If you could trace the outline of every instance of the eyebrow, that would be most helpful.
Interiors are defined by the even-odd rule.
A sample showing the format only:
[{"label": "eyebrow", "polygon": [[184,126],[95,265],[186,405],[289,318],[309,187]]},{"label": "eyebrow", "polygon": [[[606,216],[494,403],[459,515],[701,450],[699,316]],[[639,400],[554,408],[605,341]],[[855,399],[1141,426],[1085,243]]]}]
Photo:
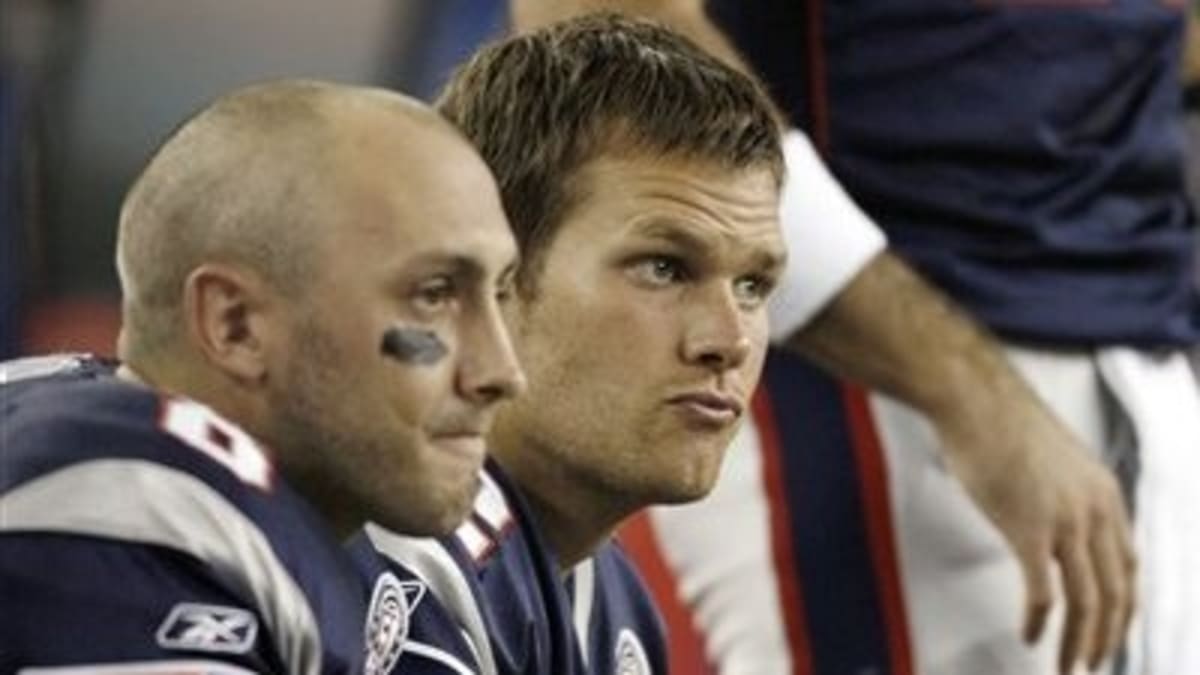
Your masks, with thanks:
[{"label": "eyebrow", "polygon": [[[487,278],[487,270],[483,263],[477,258],[454,251],[441,249],[434,249],[420,253],[415,259],[410,259],[394,270],[394,278],[398,281],[409,278],[414,274],[426,274],[434,271],[446,274],[460,280],[473,283]],[[516,260],[505,264],[498,278],[501,278],[516,266]]]},{"label": "eyebrow", "polygon": [[[688,228],[668,220],[654,220],[634,228],[634,233],[646,238],[664,240],[694,254],[704,255],[708,246],[704,238],[694,233]],[[788,254],[781,248],[762,246],[756,246],[751,256],[751,263],[754,268],[774,273],[785,266]]]},{"label": "eyebrow", "polygon": [[427,257],[425,261],[433,265],[449,267],[453,275],[466,278],[483,278],[485,270],[480,261],[474,258],[455,253],[437,252]]},{"label": "eyebrow", "polygon": [[512,283],[516,277],[520,262],[518,258],[514,256],[514,259],[505,266],[497,277],[497,285],[502,287]]}]

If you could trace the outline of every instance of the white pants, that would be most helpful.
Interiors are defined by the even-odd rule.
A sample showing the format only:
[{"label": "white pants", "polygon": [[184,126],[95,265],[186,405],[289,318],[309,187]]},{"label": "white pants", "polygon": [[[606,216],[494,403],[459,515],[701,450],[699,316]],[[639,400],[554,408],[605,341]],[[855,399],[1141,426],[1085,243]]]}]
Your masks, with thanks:
[{"label": "white pants", "polygon": [[[1009,353],[1015,365],[1064,421],[1108,462],[1134,459],[1137,466],[1135,534],[1139,558],[1140,609],[1130,641],[1126,672],[1138,675],[1194,675],[1200,672],[1200,441],[1200,401],[1195,378],[1183,354],[1157,356],[1124,349],[1108,349],[1093,353],[1062,354],[1013,348]],[[871,408],[888,465],[892,515],[916,672],[925,675],[1034,675],[1054,673],[1062,616],[1061,601],[1043,640],[1032,650],[1020,640],[1024,593],[1020,570],[1002,538],[943,467],[930,424],[906,407],[879,395],[871,395]],[[769,508],[763,485],[761,450],[757,430],[750,426],[736,440],[716,490],[707,500],[687,506],[654,508],[650,517],[662,552],[679,579],[679,592],[693,607],[712,660],[725,675],[767,675],[792,672],[767,527]],[[713,535],[714,531],[737,532],[737,544]]]}]

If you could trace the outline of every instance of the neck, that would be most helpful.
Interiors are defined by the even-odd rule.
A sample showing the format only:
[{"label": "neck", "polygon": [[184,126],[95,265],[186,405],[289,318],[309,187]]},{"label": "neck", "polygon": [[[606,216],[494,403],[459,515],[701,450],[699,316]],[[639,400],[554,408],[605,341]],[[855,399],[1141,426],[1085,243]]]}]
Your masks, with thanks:
[{"label": "neck", "polygon": [[611,537],[618,525],[639,507],[618,496],[598,488],[556,460],[558,455],[526,445],[509,445],[497,442],[493,447],[493,455],[520,489],[534,513],[537,526],[555,553],[560,570],[565,573],[590,556]]},{"label": "neck", "polygon": [[288,474],[287,481],[307,502],[339,541],[345,541],[366,524],[368,519],[353,508],[349,508],[339,495],[331,494],[324,486],[327,480],[308,480]]},{"label": "neck", "polygon": [[169,391],[165,384],[159,382],[158,378],[152,377],[144,366],[138,366],[122,359],[119,364],[115,372],[116,378],[134,384],[144,387],[160,391]]}]

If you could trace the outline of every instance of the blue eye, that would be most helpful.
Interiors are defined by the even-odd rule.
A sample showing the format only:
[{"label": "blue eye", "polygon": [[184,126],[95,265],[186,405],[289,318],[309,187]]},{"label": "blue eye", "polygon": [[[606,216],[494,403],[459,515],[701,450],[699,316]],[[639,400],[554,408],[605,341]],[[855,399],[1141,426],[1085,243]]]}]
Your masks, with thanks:
[{"label": "blue eye", "polygon": [[644,284],[655,286],[664,286],[682,282],[688,279],[688,271],[684,262],[677,257],[662,255],[651,255],[635,260],[630,269],[636,280]]},{"label": "blue eye", "polygon": [[758,275],[748,275],[734,280],[734,292],[739,301],[748,305],[756,305],[764,301],[770,294],[773,289],[774,283],[768,278]]}]

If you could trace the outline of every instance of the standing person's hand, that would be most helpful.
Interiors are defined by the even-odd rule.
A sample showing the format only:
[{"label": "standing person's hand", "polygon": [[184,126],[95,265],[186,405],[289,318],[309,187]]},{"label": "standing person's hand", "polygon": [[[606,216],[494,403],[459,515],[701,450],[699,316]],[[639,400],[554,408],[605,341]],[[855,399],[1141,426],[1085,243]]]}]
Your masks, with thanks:
[{"label": "standing person's hand", "polygon": [[1064,673],[1082,659],[1094,667],[1118,648],[1126,632],[1135,601],[1135,559],[1126,511],[1114,475],[1056,418],[1006,358],[999,343],[892,255],[879,255],[818,316],[793,338],[793,345],[834,372],[866,384],[914,407],[932,422],[940,438],[945,461],[981,511],[997,526],[1018,559],[1026,582],[1025,638],[1032,643],[1040,637],[1054,599],[1050,563],[1057,561],[1062,571],[1067,617],[1058,661]]},{"label": "standing person's hand", "polygon": [[936,424],[946,449],[945,456],[950,468],[979,507],[999,529],[1017,556],[1026,582],[1025,638],[1032,643],[1041,636],[1054,600],[1050,561],[1056,560],[1061,568],[1067,615],[1059,655],[1059,669],[1066,674],[1081,660],[1093,669],[1120,647],[1135,605],[1136,563],[1126,511],[1114,475],[1090,454],[1070,432],[1038,406],[1025,405],[1025,398],[1014,397],[993,413],[993,422],[956,420]]}]

